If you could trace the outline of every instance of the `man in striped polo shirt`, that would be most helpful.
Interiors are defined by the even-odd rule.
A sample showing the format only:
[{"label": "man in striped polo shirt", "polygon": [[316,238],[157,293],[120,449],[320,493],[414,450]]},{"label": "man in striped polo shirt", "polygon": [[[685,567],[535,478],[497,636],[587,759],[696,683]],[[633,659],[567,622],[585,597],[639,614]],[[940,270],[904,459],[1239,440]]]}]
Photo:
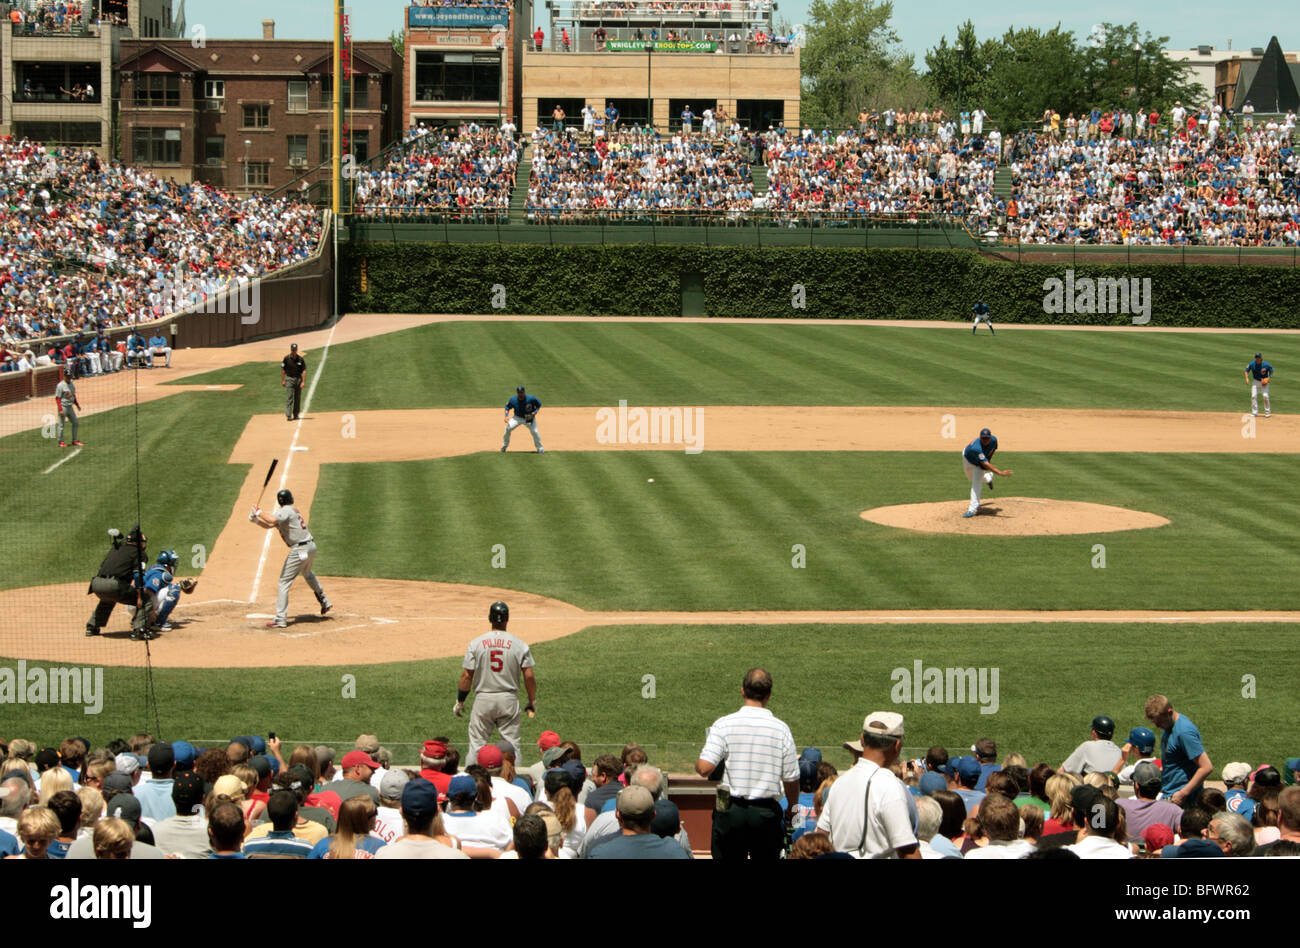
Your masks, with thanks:
[{"label": "man in striped polo shirt", "polygon": [[[706,743],[696,764],[696,772],[709,779],[721,764],[727,765],[718,788],[712,827],[711,852],[713,859],[778,859],[783,849],[783,823],[797,812],[799,792],[797,752],[790,728],[767,709],[772,689],[772,677],[762,668],[751,668],[744,677],[742,686],[743,706],[737,712],[719,718],[708,731]],[[787,801],[784,821],[779,801],[783,792]]]},{"label": "man in striped polo shirt", "polygon": [[278,856],[296,858],[306,858],[313,848],[313,843],[295,836],[293,829],[297,821],[299,806],[295,792],[287,789],[277,789],[271,793],[267,807],[267,815],[271,822],[273,829],[263,837],[246,840],[243,849],[246,856]]}]

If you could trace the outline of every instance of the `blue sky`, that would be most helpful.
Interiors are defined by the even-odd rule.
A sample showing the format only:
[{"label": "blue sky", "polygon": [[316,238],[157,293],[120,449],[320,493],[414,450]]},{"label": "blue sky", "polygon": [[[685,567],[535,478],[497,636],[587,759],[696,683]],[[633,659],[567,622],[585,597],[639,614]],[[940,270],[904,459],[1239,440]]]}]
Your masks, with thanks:
[{"label": "blue sky", "polygon": [[[896,1],[893,24],[903,47],[916,53],[920,64],[925,50],[937,44],[942,35],[952,41],[958,24],[970,17],[980,37],[999,35],[1011,26],[1049,28],[1059,23],[1082,38],[1096,22],[1107,21],[1126,24],[1136,19],[1140,28],[1156,36],[1169,36],[1171,48],[1189,48],[1205,42],[1219,49],[1241,49],[1266,45],[1271,34],[1277,31],[1284,50],[1300,47],[1300,27],[1280,16],[1278,3],[1261,0],[1238,0],[1230,4],[1205,0],[1145,0],[1140,4],[1110,0],[1075,4],[1033,2],[1029,0],[991,0],[974,6],[967,0]],[[203,24],[210,38],[259,38],[262,18],[275,18],[278,37],[312,39],[329,38],[331,3],[322,0],[187,0],[186,11],[188,25]],[[355,39],[381,39],[401,27],[405,0],[367,0],[353,5]],[[804,23],[810,0],[778,0],[778,17]],[[544,13],[542,0],[536,0],[538,16]],[[1249,25],[1263,24],[1256,33]]]}]

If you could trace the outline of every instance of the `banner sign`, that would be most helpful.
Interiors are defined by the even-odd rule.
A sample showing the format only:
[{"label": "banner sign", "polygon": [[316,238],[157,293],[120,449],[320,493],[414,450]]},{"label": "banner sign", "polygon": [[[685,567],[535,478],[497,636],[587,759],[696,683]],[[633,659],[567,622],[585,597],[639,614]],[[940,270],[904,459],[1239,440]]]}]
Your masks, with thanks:
[{"label": "banner sign", "polygon": [[408,8],[408,23],[409,27],[442,28],[447,27],[489,29],[495,26],[509,27],[509,7],[434,7],[412,6]]},{"label": "banner sign", "polygon": [[[718,43],[710,41],[657,41],[651,44],[654,52],[699,52],[712,53],[716,52]],[[643,41],[608,40],[605,44],[606,51],[623,51],[644,52],[648,43]]]}]

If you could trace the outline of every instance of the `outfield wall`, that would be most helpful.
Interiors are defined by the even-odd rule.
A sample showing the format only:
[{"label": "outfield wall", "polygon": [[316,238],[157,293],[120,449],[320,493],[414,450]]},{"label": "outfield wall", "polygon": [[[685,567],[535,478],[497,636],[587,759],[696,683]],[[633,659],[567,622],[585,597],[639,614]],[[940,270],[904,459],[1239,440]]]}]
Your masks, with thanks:
[{"label": "outfield wall", "polygon": [[1300,328],[1300,270],[1286,267],[1155,264],[1123,265],[1020,263],[985,259],[973,251],[937,249],[871,249],[672,246],[537,246],[350,242],[340,246],[340,309],[351,312],[535,315],[604,315],[796,318],[887,318],[966,319],[975,300],[987,301],[996,322],[1107,325],[1142,324],[1195,327]]}]

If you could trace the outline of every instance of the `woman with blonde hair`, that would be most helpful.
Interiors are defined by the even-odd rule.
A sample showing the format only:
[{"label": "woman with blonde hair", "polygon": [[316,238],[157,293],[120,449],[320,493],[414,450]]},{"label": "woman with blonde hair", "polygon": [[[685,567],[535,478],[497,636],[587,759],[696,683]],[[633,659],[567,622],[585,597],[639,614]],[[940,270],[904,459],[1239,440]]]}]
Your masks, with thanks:
[{"label": "woman with blonde hair", "polygon": [[64,768],[56,766],[49,769],[42,776],[39,797],[39,804],[43,806],[48,804],[49,799],[56,793],[63,791],[73,791],[73,781],[71,776]]},{"label": "woman with blonde hair", "polygon": [[387,844],[369,834],[374,825],[378,808],[368,794],[359,794],[343,801],[339,809],[337,833],[318,841],[307,857],[311,859],[372,859],[377,852]]},{"label": "woman with blonde hair", "polygon": [[99,790],[93,787],[84,786],[76,793],[82,805],[82,812],[79,823],[78,838],[88,834],[103,815],[105,808],[105,801]]},{"label": "woman with blonde hair", "polygon": [[130,826],[126,821],[118,818],[106,818],[96,823],[93,835],[93,846],[96,859],[129,859],[135,839]]},{"label": "woman with blonde hair", "polygon": [[1071,794],[1075,787],[1082,785],[1082,780],[1078,775],[1062,772],[1054,775],[1046,781],[1046,791],[1050,807],[1049,816],[1044,825],[1043,836],[1048,836],[1058,833],[1076,833],[1076,828],[1073,823],[1073,810]]},{"label": "woman with blonde hair", "polygon": [[[233,767],[230,775],[239,779],[243,783],[244,791],[238,802],[245,819],[246,830],[251,831],[253,826],[264,814],[266,807],[266,802],[251,799],[251,794],[259,782],[260,777],[257,771],[250,766],[243,764],[238,764]],[[230,799],[235,800],[233,793]]]}]

